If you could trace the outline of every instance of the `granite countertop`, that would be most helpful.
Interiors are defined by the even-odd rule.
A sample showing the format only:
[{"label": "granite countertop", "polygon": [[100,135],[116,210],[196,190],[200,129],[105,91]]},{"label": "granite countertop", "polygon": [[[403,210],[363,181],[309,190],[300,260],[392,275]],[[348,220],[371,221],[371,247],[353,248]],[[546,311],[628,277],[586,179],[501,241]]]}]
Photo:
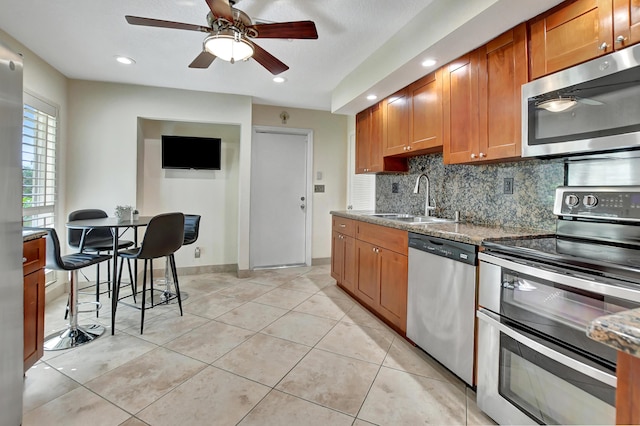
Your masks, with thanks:
[{"label": "granite countertop", "polygon": [[425,235],[457,241],[469,244],[481,245],[483,241],[493,241],[503,239],[533,237],[549,235],[554,235],[553,231],[547,230],[520,228],[511,228],[498,226],[480,225],[462,222],[458,223],[446,222],[410,225],[405,223],[379,217],[371,216],[373,212],[369,211],[331,211],[330,213],[333,215],[403,230]]},{"label": "granite countertop", "polygon": [[23,237],[23,242],[25,242],[33,240],[44,237],[47,233],[45,231],[37,230],[24,230],[22,231]]},{"label": "granite countertop", "polygon": [[587,328],[587,335],[592,339],[603,343],[615,349],[635,356],[640,358],[640,308],[600,317],[592,321]]}]

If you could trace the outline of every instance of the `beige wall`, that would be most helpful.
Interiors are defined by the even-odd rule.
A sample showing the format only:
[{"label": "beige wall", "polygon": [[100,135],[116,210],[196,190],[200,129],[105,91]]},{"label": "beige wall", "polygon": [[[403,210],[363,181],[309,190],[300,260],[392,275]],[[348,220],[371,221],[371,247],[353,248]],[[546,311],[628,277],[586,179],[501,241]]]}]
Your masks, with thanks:
[{"label": "beige wall", "polygon": [[[213,247],[213,236],[203,236],[203,241],[211,241],[211,246],[203,247],[203,252],[224,251],[227,256],[230,252],[240,269],[248,269],[248,227],[251,131],[251,97],[239,96],[109,83],[70,80],[69,85],[69,114],[73,118],[69,125],[66,211],[93,206],[111,213],[116,205],[137,205],[140,189],[144,188],[141,215],[152,215],[175,204],[171,201],[158,201],[157,197],[201,200],[199,205],[190,204],[189,209],[194,211],[206,209],[210,200],[205,200],[206,194],[200,194],[201,185],[190,186],[188,181],[173,180],[169,185],[179,187],[172,189],[174,193],[165,193],[167,181],[156,180],[158,191],[154,200],[148,199],[149,186],[153,180],[147,173],[155,173],[156,169],[146,169],[143,159],[139,159],[139,145],[144,139],[144,131],[139,124],[139,119],[199,123],[215,123],[238,126],[239,131],[238,152],[234,154],[237,159],[237,176],[233,185],[237,195],[236,219],[233,231],[237,232],[235,246]],[[150,179],[148,184],[139,182],[141,176]],[[184,260],[192,261],[193,257],[186,254]],[[230,262],[228,257],[220,262]],[[138,171],[139,164],[145,169]],[[158,152],[152,149],[150,155]]]},{"label": "beige wall", "polygon": [[[215,265],[229,265],[237,263],[238,243],[238,195],[240,127],[236,125],[165,121],[140,119],[144,146],[138,148],[138,156],[142,161],[138,174],[138,188],[136,207],[143,212],[160,212],[181,211],[188,214],[198,214],[202,216],[198,241],[194,244],[181,249],[175,254],[178,267],[193,267]],[[221,153],[221,170],[174,170],[162,169],[161,164],[162,153],[161,144],[161,135],[173,135],[221,138],[222,142]],[[200,247],[200,258],[195,258],[194,253],[195,247]]]},{"label": "beige wall", "polygon": [[[329,113],[331,112],[260,105],[253,105],[253,125],[306,129],[313,130],[314,141],[313,164],[313,184],[325,184],[325,193],[314,193],[313,199],[312,250],[312,259],[328,258],[331,254],[331,218],[329,214],[330,210],[344,210],[346,206],[346,183],[348,136],[347,116]],[[290,115],[287,123],[283,125],[280,115],[284,110]],[[322,180],[317,180],[317,172],[322,172]]]}]

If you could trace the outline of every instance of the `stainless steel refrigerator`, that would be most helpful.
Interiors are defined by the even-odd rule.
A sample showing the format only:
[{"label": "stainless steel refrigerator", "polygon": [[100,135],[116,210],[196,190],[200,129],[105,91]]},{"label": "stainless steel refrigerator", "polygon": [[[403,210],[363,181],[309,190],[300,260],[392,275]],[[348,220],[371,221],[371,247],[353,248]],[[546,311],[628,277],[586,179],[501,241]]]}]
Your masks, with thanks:
[{"label": "stainless steel refrigerator", "polygon": [[21,195],[22,191],[21,148],[23,98],[23,65],[21,57],[0,44],[0,396],[0,425],[13,426],[22,423],[23,364],[23,315],[22,232]]}]

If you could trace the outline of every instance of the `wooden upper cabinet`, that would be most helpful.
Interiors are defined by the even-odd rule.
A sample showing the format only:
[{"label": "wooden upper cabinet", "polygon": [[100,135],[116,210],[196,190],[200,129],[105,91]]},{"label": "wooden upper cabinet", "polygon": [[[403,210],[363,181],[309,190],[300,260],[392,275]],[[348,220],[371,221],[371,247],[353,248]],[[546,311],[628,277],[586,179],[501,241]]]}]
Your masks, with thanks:
[{"label": "wooden upper cabinet", "polygon": [[357,114],[356,119],[356,173],[373,173],[382,171],[382,117],[380,104],[377,104]]},{"label": "wooden upper cabinet", "polygon": [[355,145],[356,156],[355,161],[356,173],[366,173],[369,167],[370,137],[371,118],[370,109],[366,109],[356,115],[356,147]]},{"label": "wooden upper cabinet", "polygon": [[544,14],[530,23],[530,71],[531,79],[535,79],[544,75],[555,72],[611,52],[614,50],[613,37],[612,0],[576,0],[559,9],[554,9],[548,14]]},{"label": "wooden upper cabinet", "polygon": [[409,125],[409,151],[413,152],[426,150],[437,151],[442,150],[442,70],[440,69],[424,77],[411,84],[408,89],[410,100]]},{"label": "wooden upper cabinet", "polygon": [[442,147],[442,72],[439,70],[416,81],[383,101],[384,117],[385,128],[383,138],[383,156],[410,156],[441,151]]},{"label": "wooden upper cabinet", "polygon": [[409,103],[408,92],[406,88],[388,97],[383,101],[384,117],[383,148],[383,156],[402,154],[406,152],[409,141]]},{"label": "wooden upper cabinet", "polygon": [[383,158],[382,154],[382,150],[384,126],[384,113],[382,103],[378,103],[356,115],[356,173],[400,172],[408,170],[406,159]]},{"label": "wooden upper cabinet", "polygon": [[623,48],[640,42],[640,0],[613,0],[613,7],[614,19],[613,24],[614,28],[613,32],[614,46],[615,49]]},{"label": "wooden upper cabinet", "polygon": [[477,50],[464,56],[444,67],[443,74],[443,155],[445,164],[463,163],[471,161],[478,144],[478,75],[479,51]]},{"label": "wooden upper cabinet", "polygon": [[486,159],[490,160],[520,157],[521,153],[521,86],[528,82],[526,38],[526,24],[521,24],[490,42],[480,49],[479,56],[480,63],[478,68],[479,72],[479,143],[478,160]]},{"label": "wooden upper cabinet", "polygon": [[443,85],[443,124],[444,160],[445,164],[482,162],[519,157],[521,153],[521,86],[528,81],[527,74],[526,24],[521,24],[474,51],[451,63],[444,68]]}]

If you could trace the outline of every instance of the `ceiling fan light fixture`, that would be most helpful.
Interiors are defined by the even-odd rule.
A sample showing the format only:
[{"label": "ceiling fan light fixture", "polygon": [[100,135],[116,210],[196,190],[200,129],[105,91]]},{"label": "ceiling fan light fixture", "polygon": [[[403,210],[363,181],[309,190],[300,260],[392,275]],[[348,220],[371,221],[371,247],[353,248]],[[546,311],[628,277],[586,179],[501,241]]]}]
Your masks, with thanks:
[{"label": "ceiling fan light fixture", "polygon": [[241,33],[231,30],[221,30],[215,34],[211,35],[204,40],[204,49],[210,53],[221,59],[232,63],[250,58],[254,53],[254,47]]},{"label": "ceiling fan light fixture", "polygon": [[566,110],[577,104],[577,100],[573,97],[557,97],[559,98],[550,99],[540,102],[536,106],[537,108],[544,109],[550,112],[561,112]]}]

